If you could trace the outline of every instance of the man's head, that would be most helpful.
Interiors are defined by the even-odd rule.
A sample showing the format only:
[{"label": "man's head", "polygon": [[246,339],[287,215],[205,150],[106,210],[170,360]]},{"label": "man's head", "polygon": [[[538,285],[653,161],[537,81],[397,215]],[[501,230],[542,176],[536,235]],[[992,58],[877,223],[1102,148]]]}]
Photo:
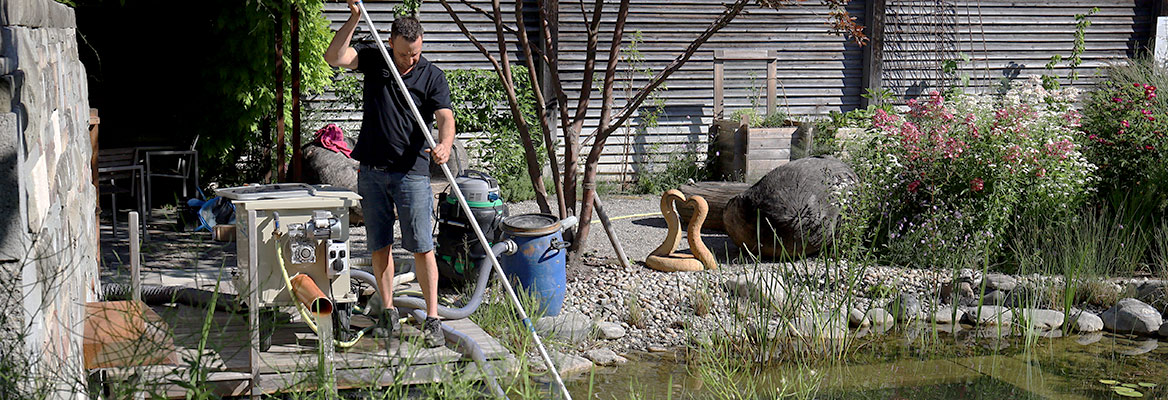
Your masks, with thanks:
[{"label": "man's head", "polygon": [[393,56],[397,65],[402,68],[407,69],[413,66],[418,62],[422,48],[423,29],[419,21],[414,17],[399,17],[393,22],[390,37]]}]

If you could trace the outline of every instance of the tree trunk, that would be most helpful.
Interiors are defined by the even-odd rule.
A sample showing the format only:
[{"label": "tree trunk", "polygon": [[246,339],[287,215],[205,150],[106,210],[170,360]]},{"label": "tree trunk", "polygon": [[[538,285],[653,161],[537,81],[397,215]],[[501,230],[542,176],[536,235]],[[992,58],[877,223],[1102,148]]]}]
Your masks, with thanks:
[{"label": "tree trunk", "polygon": [[[738,182],[700,182],[693,185],[682,185],[679,190],[688,198],[697,195],[705,199],[709,207],[707,215],[702,225],[703,229],[724,230],[722,217],[726,206],[730,199],[747,190],[751,185],[746,183]],[[684,227],[693,216],[694,210],[686,205],[679,204],[677,208]]]}]

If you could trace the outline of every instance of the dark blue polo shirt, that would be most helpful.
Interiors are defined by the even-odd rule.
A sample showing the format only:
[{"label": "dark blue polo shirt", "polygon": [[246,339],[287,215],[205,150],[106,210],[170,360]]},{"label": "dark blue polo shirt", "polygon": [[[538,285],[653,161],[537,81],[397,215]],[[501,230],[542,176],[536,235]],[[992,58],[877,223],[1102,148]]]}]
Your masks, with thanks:
[{"label": "dark blue polo shirt", "polygon": [[[422,131],[400,91],[380,51],[374,43],[355,47],[358,52],[358,70],[364,74],[364,104],[362,124],[357,143],[351,156],[363,164],[385,167],[392,172],[404,172],[408,174],[429,175],[430,154],[425,152],[429,146]],[[443,71],[422,56],[416,66],[402,77],[429,130],[434,121],[434,114],[437,110],[451,108],[449,87]]]}]

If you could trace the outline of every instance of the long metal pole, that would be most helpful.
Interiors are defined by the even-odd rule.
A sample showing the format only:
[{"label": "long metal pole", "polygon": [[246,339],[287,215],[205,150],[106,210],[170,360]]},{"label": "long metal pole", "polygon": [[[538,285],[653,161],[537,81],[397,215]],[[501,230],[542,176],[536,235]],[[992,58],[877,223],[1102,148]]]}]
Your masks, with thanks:
[{"label": "long metal pole", "polygon": [[[486,237],[477,223],[470,223],[471,227],[491,262],[493,268],[507,292],[508,296],[520,314],[523,323],[531,334],[544,361],[560,388],[565,399],[571,400],[571,396],[563,382],[556,368],[509,281],[507,280],[498,260],[488,246]],[[437,144],[429,130],[425,121],[409,93],[392,58],[386,48],[373,22],[362,1],[355,2],[359,7],[362,15],[370,30],[378,47],[402,94],[431,148],[435,148]],[[474,215],[448,166],[444,163],[439,165],[450,185],[465,215]]]}]

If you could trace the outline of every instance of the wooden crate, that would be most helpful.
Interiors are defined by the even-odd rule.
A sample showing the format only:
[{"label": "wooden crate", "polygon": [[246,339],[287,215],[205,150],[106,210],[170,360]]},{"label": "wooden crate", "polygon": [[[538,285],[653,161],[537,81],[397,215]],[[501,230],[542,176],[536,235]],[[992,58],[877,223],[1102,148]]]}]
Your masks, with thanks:
[{"label": "wooden crate", "polygon": [[714,119],[710,134],[709,156],[711,172],[714,178],[732,181],[742,181],[753,184],[775,168],[809,153],[812,136],[811,124],[805,124],[789,121],[790,126],[767,128],[750,127],[745,116],[741,121],[723,119],[724,81],[724,62],[739,60],[767,60],[767,78],[766,82],[767,100],[766,109],[769,116],[777,111],[776,51],[717,50],[714,59]]},{"label": "wooden crate", "polygon": [[812,132],[811,124],[796,124],[792,126],[773,128],[752,128],[742,121],[716,119],[712,127],[710,147],[711,171],[715,178],[731,181],[742,181],[752,185],[772,170],[792,160],[806,156],[809,152]]}]

